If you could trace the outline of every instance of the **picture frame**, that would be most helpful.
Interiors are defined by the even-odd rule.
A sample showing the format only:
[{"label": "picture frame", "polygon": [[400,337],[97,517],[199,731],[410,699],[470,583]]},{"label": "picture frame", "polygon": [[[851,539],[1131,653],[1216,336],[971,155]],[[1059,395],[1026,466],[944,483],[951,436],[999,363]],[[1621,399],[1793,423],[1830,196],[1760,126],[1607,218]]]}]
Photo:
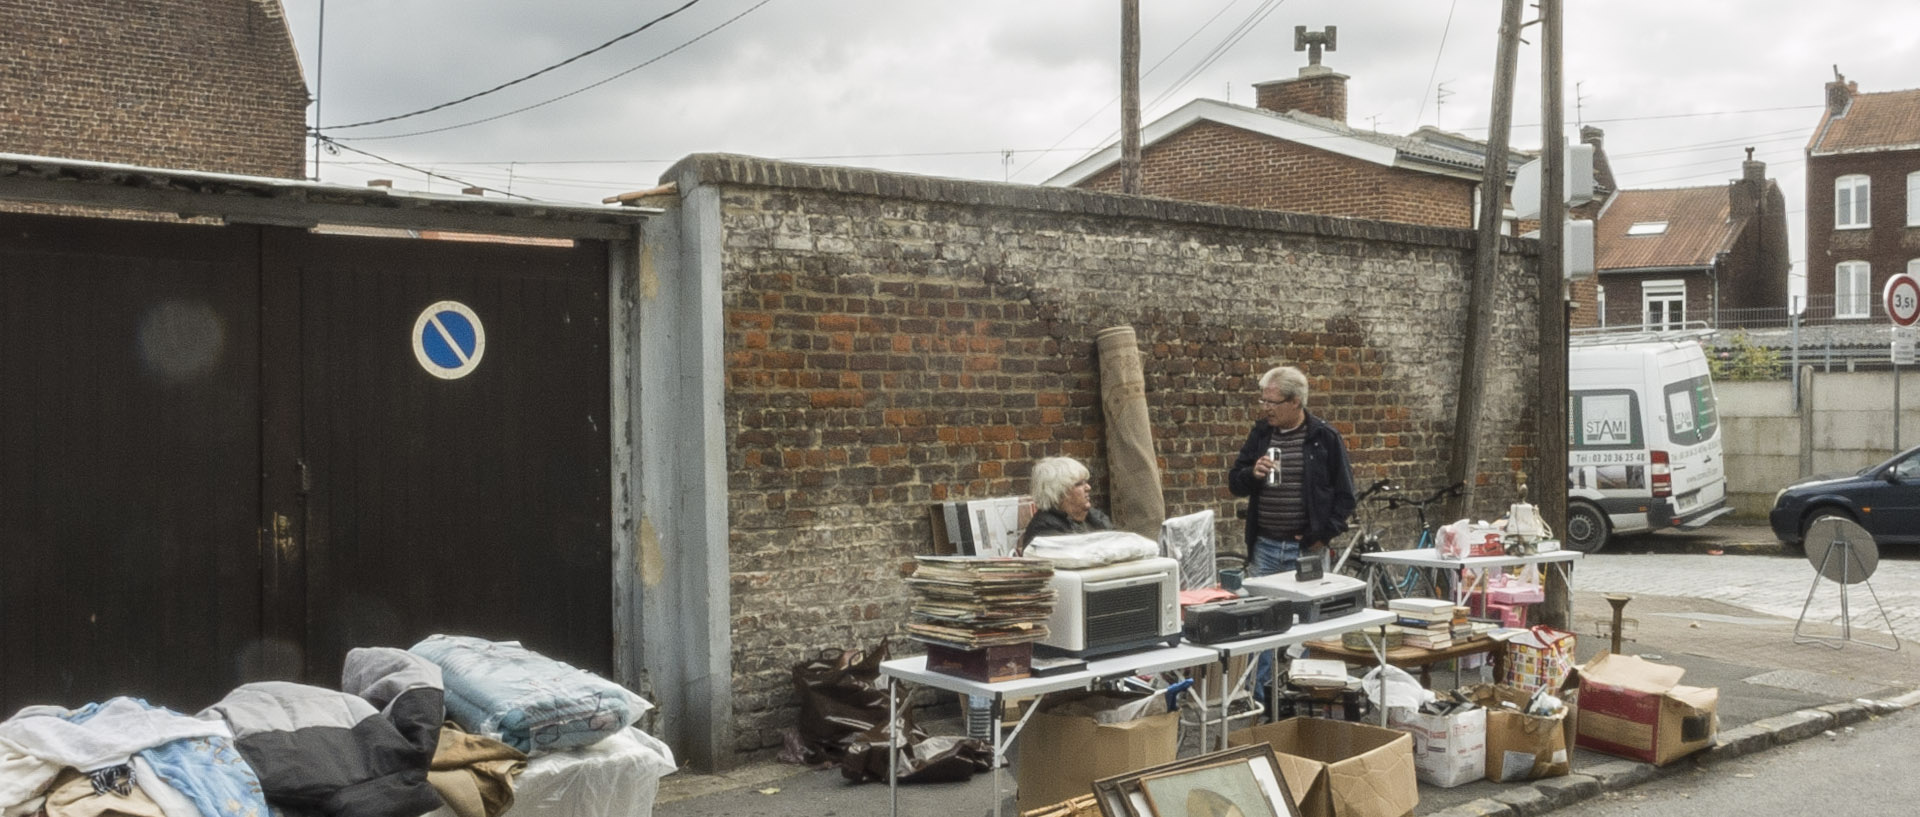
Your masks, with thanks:
[{"label": "picture frame", "polygon": [[[1096,801],[1104,817],[1170,817],[1174,814],[1189,814],[1187,810],[1161,812],[1156,809],[1141,781],[1149,778],[1167,778],[1198,770],[1208,770],[1227,765],[1240,764],[1252,776],[1265,802],[1258,810],[1246,813],[1244,817],[1300,817],[1300,812],[1269,743],[1256,743],[1183,759],[1097,780],[1093,784]],[[1198,780],[1201,784],[1228,774],[1240,780],[1238,771],[1211,771],[1202,773]],[[1171,792],[1180,786],[1169,781],[1153,784],[1161,790]]]},{"label": "picture frame", "polygon": [[1254,772],[1258,757],[1219,762],[1215,764],[1142,777],[1138,783],[1155,817],[1281,817],[1278,806],[1262,788]]}]

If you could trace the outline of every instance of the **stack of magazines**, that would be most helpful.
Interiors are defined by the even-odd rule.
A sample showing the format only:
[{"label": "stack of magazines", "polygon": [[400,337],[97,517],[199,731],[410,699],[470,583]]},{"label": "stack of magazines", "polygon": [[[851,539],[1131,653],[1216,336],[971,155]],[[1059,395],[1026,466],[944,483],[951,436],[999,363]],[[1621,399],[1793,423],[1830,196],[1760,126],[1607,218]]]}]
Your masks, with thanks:
[{"label": "stack of magazines", "polygon": [[918,556],[916,572],[906,580],[914,597],[907,633],[916,640],[965,650],[1038,641],[1049,635],[1045,622],[1052,612],[1056,595],[1049,585],[1054,570],[1047,559],[1010,557]]}]

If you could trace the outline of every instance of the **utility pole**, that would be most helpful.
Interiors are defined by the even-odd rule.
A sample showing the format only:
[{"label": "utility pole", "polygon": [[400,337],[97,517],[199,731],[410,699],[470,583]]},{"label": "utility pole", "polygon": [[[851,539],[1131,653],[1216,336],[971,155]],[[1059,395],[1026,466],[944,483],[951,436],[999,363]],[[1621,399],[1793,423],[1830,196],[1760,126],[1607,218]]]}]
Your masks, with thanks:
[{"label": "utility pole", "polygon": [[1141,193],[1140,99],[1139,94],[1139,0],[1122,0],[1122,42],[1121,57],[1122,67],[1121,188],[1123,193],[1137,195]]},{"label": "utility pole", "polygon": [[1449,464],[1449,481],[1466,483],[1462,496],[1448,507],[1449,518],[1469,516],[1475,505],[1480,448],[1479,439],[1490,330],[1495,305],[1491,294],[1498,270],[1509,136],[1512,117],[1512,92],[1516,74],[1522,0],[1503,0],[1486,160],[1479,196],[1479,217],[1463,353],[1457,391],[1456,417]]},{"label": "utility pole", "polygon": [[[1566,494],[1561,477],[1567,470],[1568,353],[1568,321],[1565,266],[1566,193],[1566,160],[1562,71],[1562,0],[1539,0],[1542,43],[1542,119],[1543,123],[1540,248],[1538,287],[1538,331],[1537,472],[1531,481],[1535,499],[1519,498],[1536,503],[1540,514],[1558,532],[1566,525]],[[1548,570],[1543,618],[1549,626],[1571,631],[1571,598],[1563,574]]]}]

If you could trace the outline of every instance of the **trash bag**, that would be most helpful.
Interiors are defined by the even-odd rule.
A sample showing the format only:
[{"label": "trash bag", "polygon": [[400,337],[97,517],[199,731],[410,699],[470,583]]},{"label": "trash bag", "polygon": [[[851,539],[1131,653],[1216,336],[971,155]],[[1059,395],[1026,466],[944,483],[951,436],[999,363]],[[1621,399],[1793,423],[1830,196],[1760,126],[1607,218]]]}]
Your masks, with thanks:
[{"label": "trash bag", "polygon": [[[832,649],[823,650],[817,657],[793,666],[792,677],[800,703],[796,728],[787,735],[780,759],[806,765],[822,766],[836,763],[857,742],[887,742],[888,690],[881,680],[878,667],[887,658],[888,646],[884,639],[876,648],[869,651]],[[910,709],[901,707],[902,734],[913,734]]]},{"label": "trash bag", "polygon": [[[897,768],[899,783],[965,782],[976,772],[990,771],[992,767],[992,749],[986,742],[969,737],[947,736],[928,737],[921,735],[909,738],[900,755]],[[857,742],[839,762],[843,777],[857,783],[886,781],[889,768],[888,744],[884,739],[874,742]]]}]

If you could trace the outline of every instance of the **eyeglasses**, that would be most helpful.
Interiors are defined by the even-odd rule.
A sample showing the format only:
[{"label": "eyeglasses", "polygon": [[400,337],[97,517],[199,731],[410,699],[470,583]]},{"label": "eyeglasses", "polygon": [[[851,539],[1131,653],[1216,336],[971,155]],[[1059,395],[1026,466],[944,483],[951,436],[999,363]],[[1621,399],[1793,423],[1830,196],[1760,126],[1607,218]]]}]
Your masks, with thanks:
[{"label": "eyeglasses", "polygon": [[1277,407],[1295,402],[1298,399],[1295,397],[1288,397],[1278,401],[1269,400],[1264,398],[1259,399],[1259,403],[1267,407]]}]

